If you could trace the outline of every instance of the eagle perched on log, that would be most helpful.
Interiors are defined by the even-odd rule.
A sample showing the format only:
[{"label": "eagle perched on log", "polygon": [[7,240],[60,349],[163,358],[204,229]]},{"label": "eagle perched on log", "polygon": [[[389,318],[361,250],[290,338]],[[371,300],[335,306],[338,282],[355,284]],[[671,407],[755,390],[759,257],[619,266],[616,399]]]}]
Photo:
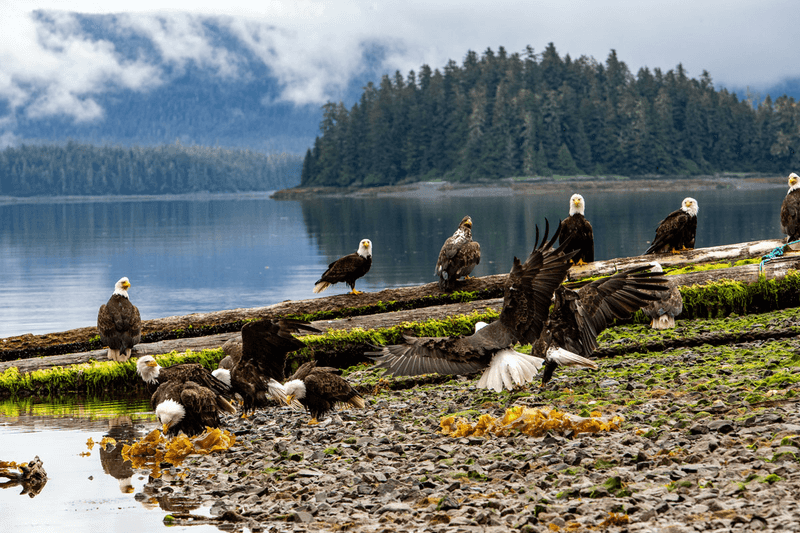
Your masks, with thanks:
[{"label": "eagle perched on log", "polygon": [[439,277],[439,286],[442,291],[453,291],[456,281],[460,277],[468,277],[474,268],[480,261],[480,244],[472,240],[472,219],[468,215],[463,217],[455,233],[445,241],[440,251],[435,268],[435,275]]},{"label": "eagle perched on log", "polygon": [[115,361],[126,361],[130,358],[133,346],[139,343],[141,339],[141,320],[138,308],[131,303],[127,292],[131,285],[126,276],[116,282],[114,291],[107,303],[101,306],[98,313],[97,324],[102,343],[108,346],[108,359]]},{"label": "eagle perched on log", "polygon": [[573,250],[577,250],[577,254],[573,257],[573,262],[578,265],[583,265],[594,261],[594,249],[593,230],[592,226],[585,217],[585,201],[581,194],[573,194],[570,200],[569,216],[561,222],[561,226],[559,244],[569,239],[570,243],[565,251],[569,252]]},{"label": "eagle perched on log", "polygon": [[361,291],[356,291],[355,286],[356,280],[365,275],[370,269],[372,261],[372,242],[368,239],[363,239],[360,243],[357,252],[344,256],[329,264],[328,268],[315,285],[313,289],[313,293],[319,293],[325,290],[332,285],[341,282],[345,282],[351,289],[350,294],[361,294]]},{"label": "eagle perched on log", "polygon": [[664,219],[660,223],[656,230],[656,234],[650,247],[646,250],[644,254],[657,254],[670,252],[675,253],[694,248],[697,224],[698,204],[695,199],[688,197],[682,201],[681,208],[671,213]]},{"label": "eagle perched on log", "polygon": [[780,219],[782,232],[787,235],[787,242],[792,242],[800,239],[800,177],[795,173],[790,173],[788,180],[789,189],[782,203],[780,214]]}]

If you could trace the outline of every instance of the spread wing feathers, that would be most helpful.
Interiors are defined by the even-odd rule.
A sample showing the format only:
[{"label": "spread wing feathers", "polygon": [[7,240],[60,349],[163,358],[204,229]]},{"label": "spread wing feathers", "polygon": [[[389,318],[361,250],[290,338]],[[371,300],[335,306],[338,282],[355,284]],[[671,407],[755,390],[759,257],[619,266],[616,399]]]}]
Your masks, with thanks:
[{"label": "spread wing feathers", "polygon": [[243,410],[247,413],[269,404],[268,397],[281,403],[285,402],[286,396],[282,383],[284,379],[284,368],[287,354],[305,346],[303,342],[293,336],[292,332],[320,333],[320,331],[306,322],[287,319],[271,320],[266,319],[245,324],[242,328],[242,357],[231,370],[231,383],[233,390],[241,395],[243,400]]},{"label": "spread wing feathers", "polygon": [[789,192],[783,200],[780,215],[780,220],[782,232],[788,236],[788,243],[800,239],[800,188],[796,190]]},{"label": "spread wing feathers", "polygon": [[302,364],[298,368],[288,379],[287,381],[298,380],[305,380],[306,377],[313,373],[317,373],[321,372],[335,374],[341,374],[341,370],[334,367],[317,367],[317,361],[313,360]]},{"label": "spread wing feathers", "polygon": [[567,238],[571,239],[570,244],[566,251],[576,250],[577,254],[573,257],[575,261],[583,260],[586,264],[594,261],[594,252],[593,229],[589,221],[582,215],[577,213],[568,217],[561,222],[560,238],[559,243],[564,242]]},{"label": "spread wing feathers", "polygon": [[675,327],[675,317],[679,315],[682,311],[683,306],[681,293],[675,281],[667,278],[668,282],[666,286],[667,290],[656,294],[657,298],[643,306],[642,310],[647,317],[651,319],[651,327],[655,329],[667,329]]},{"label": "spread wing feathers", "polygon": [[231,394],[230,388],[226,384],[215,377],[210,371],[200,364],[196,363],[183,363],[167,367],[162,367],[159,372],[158,378],[158,382],[162,384],[170,382],[182,383],[191,382],[208,389],[216,394],[224,396],[230,400]]},{"label": "spread wing feathers", "polygon": [[697,222],[697,217],[689,214],[680,209],[669,214],[664,220],[662,220],[656,230],[656,235],[651,245],[645,252],[645,254],[670,252],[672,249],[677,250],[683,248],[693,248],[695,241]]},{"label": "spread wing feathers", "polygon": [[594,369],[598,368],[597,364],[591,360],[569,351],[555,346],[550,346],[547,350],[544,362],[544,371],[542,374],[542,384],[549,382],[555,370],[559,366],[579,366]]},{"label": "spread wing feathers", "polygon": [[505,287],[503,307],[498,320],[479,331],[491,334],[496,330],[505,329],[509,344],[516,343],[531,344],[539,338],[549,311],[553,293],[563,283],[570,266],[570,260],[576,251],[564,253],[571,241],[564,240],[557,249],[552,248],[559,235],[560,223],[551,240],[547,240],[549,226],[546,221],[545,233],[540,244],[538,226],[536,230],[536,246],[524,263],[515,258],[511,272]]},{"label": "spread wing feathers", "polygon": [[306,392],[305,403],[314,418],[320,418],[333,409],[337,403],[344,403],[359,408],[363,408],[365,403],[362,397],[350,385],[345,379],[333,373],[320,371],[309,374],[304,381]]},{"label": "spread wing feathers", "polygon": [[558,229],[551,240],[547,240],[549,229],[548,224],[540,244],[538,226],[536,232],[536,246],[524,264],[515,258],[513,267],[505,288],[505,297],[500,319],[468,336],[462,337],[417,337],[404,336],[405,344],[386,346],[379,351],[366,353],[376,361],[376,366],[394,375],[416,375],[435,372],[442,374],[468,374],[477,372],[489,366],[495,353],[516,343],[530,343],[538,337],[547,316],[553,292],[565,278],[572,254],[563,254],[563,245],[557,249],[551,248],[558,236]]},{"label": "spread wing feathers", "polygon": [[509,348],[496,352],[493,357],[488,369],[484,372],[476,385],[480,388],[488,388],[499,392],[505,389],[510,390],[531,382],[536,377],[544,362],[541,358],[518,352]]},{"label": "spread wing feathers", "polygon": [[328,268],[321,277],[315,284],[313,292],[318,293],[323,291],[333,284],[341,282],[345,282],[353,288],[356,280],[365,275],[370,270],[372,259],[371,255],[363,258],[356,252],[342,257],[335,261],[329,264]]},{"label": "spread wing feathers", "polygon": [[616,318],[625,318],[650,301],[657,299],[664,289],[667,282],[662,272],[645,272],[650,266],[644,265],[625,272],[620,272],[610,277],[597,280],[576,291],[560,286],[555,294],[556,298],[555,306],[548,326],[557,345],[583,356],[589,356],[597,347],[597,335],[608,327],[609,323]]}]

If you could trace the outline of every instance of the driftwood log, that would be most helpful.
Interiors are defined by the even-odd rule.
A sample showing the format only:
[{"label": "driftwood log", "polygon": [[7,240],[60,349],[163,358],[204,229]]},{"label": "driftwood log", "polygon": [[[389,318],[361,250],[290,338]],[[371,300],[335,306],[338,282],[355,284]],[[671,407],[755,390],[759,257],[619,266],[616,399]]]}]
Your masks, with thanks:
[{"label": "driftwood log", "polygon": [[[494,298],[464,303],[452,304],[333,320],[324,320],[312,322],[314,326],[323,331],[331,330],[371,329],[392,327],[407,322],[418,322],[430,319],[438,319],[492,309],[499,312],[502,306],[502,298]],[[212,349],[220,348],[229,339],[240,340],[240,333],[233,332],[209,336],[139,344],[134,349],[134,356],[155,355],[177,351]],[[724,279],[751,283],[757,281],[759,274],[759,265],[753,264],[721,269],[690,273],[672,276],[680,286],[700,285]],[[4,362],[0,363],[0,372],[15,365],[22,373],[57,366],[64,366],[96,360],[101,361],[106,360],[106,349],[86,352]],[[767,279],[782,278],[789,270],[800,268],[800,255],[789,254],[764,264],[762,272]],[[319,301],[319,299],[296,302],[285,302],[270,307],[245,310],[253,318],[286,315],[302,306]],[[484,286],[504,281],[507,275],[494,275],[465,281],[465,285]],[[365,295],[374,298],[378,294],[392,293],[394,297],[404,291],[434,290],[438,290],[438,285],[433,283],[420,287],[388,290]],[[346,294],[326,298],[330,300],[349,301],[359,297]],[[209,314],[217,317],[236,312],[235,310]],[[629,265],[619,269],[633,268]],[[195,318],[202,315],[188,315]]]}]

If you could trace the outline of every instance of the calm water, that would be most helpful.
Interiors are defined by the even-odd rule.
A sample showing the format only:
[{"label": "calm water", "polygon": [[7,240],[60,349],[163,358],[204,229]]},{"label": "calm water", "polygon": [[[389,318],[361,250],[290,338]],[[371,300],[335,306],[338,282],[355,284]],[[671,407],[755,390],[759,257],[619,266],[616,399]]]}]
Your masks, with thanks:
[{"label": "calm water", "polygon": [[[419,195],[407,198],[276,201],[263,194],[175,200],[128,200],[0,204],[0,337],[29,333],[45,333],[96,325],[97,308],[107,300],[117,279],[125,275],[132,281],[131,297],[145,319],[242,307],[265,306],[288,299],[313,299],[312,287],[329,262],[356,249],[360,238],[371,238],[374,248],[373,269],[357,283],[357,288],[369,291],[435,281],[432,272],[440,247],[466,213],[473,217],[473,237],[482,244],[482,261],[473,273],[477,276],[508,272],[514,256],[525,257],[534,243],[534,224],[544,225],[545,216],[553,223],[568,215],[568,199],[580,186],[558,193],[513,196],[449,197]],[[779,181],[775,188],[756,190],[723,190],[683,192],[583,192],[587,205],[586,215],[595,228],[596,259],[632,256],[645,251],[659,221],[690,194],[700,203],[697,247],[781,237],[777,213],[786,189]],[[348,292],[348,288],[340,283],[319,296]]]}]

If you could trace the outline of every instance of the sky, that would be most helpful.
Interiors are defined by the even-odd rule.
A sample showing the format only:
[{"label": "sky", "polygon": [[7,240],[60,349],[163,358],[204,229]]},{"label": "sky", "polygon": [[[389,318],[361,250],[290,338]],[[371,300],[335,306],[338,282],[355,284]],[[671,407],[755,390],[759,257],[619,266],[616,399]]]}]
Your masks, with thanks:
[{"label": "sky", "polygon": [[[800,11],[794,1],[686,0],[603,0],[569,1],[501,0],[389,1],[226,0],[160,1],[0,0],[0,20],[4,21],[0,43],[0,137],[13,129],[13,121],[21,112],[31,117],[67,116],[76,121],[102,120],[103,110],[96,97],[104,92],[125,89],[145,92],[167,82],[165,69],[194,62],[222,77],[243,79],[248,75],[236,53],[219,46],[201,24],[212,17],[275,74],[281,86],[279,100],[301,105],[320,105],[329,100],[338,100],[347,83],[363,69],[362,53],[377,45],[386,51],[383,66],[387,72],[417,70],[423,63],[441,69],[450,58],[461,63],[467,51],[504,48],[510,53],[524,51],[529,44],[539,53],[552,41],[561,56],[590,56],[603,63],[613,48],[634,74],[642,67],[671,69],[681,62],[691,77],[698,77],[706,69],[717,87],[763,89],[789,78],[800,78],[800,63],[792,34],[800,22]],[[125,58],[109,41],[92,39],[80,30],[71,13],[117,14],[118,30],[151,40],[158,54]]]}]

